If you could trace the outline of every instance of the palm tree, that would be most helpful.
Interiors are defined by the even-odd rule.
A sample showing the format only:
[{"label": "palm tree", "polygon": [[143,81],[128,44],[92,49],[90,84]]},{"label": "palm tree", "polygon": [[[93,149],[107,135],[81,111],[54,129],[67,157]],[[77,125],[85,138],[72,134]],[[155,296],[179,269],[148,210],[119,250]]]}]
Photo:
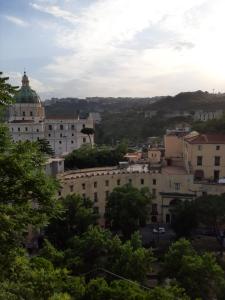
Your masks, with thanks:
[{"label": "palm tree", "polygon": [[93,128],[84,127],[83,129],[82,127],[81,133],[86,134],[84,135],[88,135],[91,146],[92,148],[93,145],[92,144],[91,135],[94,135],[95,131]]}]

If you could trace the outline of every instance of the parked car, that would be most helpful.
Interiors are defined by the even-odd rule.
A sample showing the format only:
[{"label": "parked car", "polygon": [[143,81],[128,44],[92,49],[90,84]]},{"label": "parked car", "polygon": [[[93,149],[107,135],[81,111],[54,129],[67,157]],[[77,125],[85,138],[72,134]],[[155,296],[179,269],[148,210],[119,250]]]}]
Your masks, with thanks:
[{"label": "parked car", "polygon": [[153,228],[153,233],[155,233],[164,234],[166,231],[164,227],[160,227],[157,229],[158,228]]}]

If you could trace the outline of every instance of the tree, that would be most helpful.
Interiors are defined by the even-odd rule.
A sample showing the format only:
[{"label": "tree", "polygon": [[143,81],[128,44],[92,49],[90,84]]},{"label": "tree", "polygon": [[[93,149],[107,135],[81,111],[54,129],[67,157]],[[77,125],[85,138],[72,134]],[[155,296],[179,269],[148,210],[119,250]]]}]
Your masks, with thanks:
[{"label": "tree", "polygon": [[96,131],[92,128],[84,127],[83,129],[82,127],[81,133],[86,134],[84,135],[88,135],[91,147],[92,145],[93,147],[92,143],[91,136],[93,136],[95,132]]},{"label": "tree", "polygon": [[196,200],[196,204],[198,212],[198,217],[200,218],[200,222],[201,222],[206,225],[211,227],[214,229],[215,233],[219,233],[218,232],[220,225],[224,223],[225,219],[225,194],[221,195],[209,195],[200,197]]},{"label": "tree", "polygon": [[122,144],[119,144],[116,148],[112,148],[107,146],[95,147],[90,147],[90,145],[84,145],[80,148],[75,150],[71,153],[66,156],[65,159],[65,168],[67,169],[86,168],[99,167],[110,166],[114,166],[118,165],[120,160],[122,160],[124,155],[127,152],[123,152],[126,150],[126,146]]},{"label": "tree", "polygon": [[50,218],[58,214],[58,207],[57,200],[55,196],[58,185],[56,181],[45,174],[44,169],[44,159],[42,155],[35,145],[29,142],[12,143],[8,136],[7,129],[0,126],[0,140],[5,141],[0,153],[0,183],[1,187],[0,200],[0,217],[1,221],[0,236],[0,241],[1,245],[0,254],[1,270],[2,274],[11,266],[12,256],[16,254],[17,249],[25,244],[29,226],[35,229],[41,228],[47,224]]},{"label": "tree", "polygon": [[171,211],[172,217],[172,221],[171,225],[177,236],[178,237],[190,237],[194,229],[196,229],[198,225],[198,219],[197,208],[195,202],[196,201],[180,201],[173,206],[170,211]]},{"label": "tree", "polygon": [[225,219],[225,194],[221,194],[223,195],[209,195],[200,197],[196,199],[196,204],[198,215],[199,221],[200,223],[209,227],[213,230],[218,242],[220,243],[221,247],[221,253],[223,253],[224,243],[224,237],[225,239],[224,232],[223,233],[222,230]]},{"label": "tree", "polygon": [[149,206],[151,202],[151,196],[148,189],[139,190],[135,188],[129,184],[122,187],[115,188],[109,196],[106,207],[106,215],[105,213],[106,221],[112,230],[121,231],[125,238],[130,238],[131,234],[145,224],[149,216],[149,212],[150,210]]},{"label": "tree", "polygon": [[60,216],[55,216],[57,217],[52,219],[48,227],[46,228],[45,233],[46,237],[57,247],[61,249],[65,249],[67,241],[71,238],[75,236],[84,233],[88,229],[89,225],[95,225],[98,218],[98,214],[94,211],[93,202],[89,199],[84,199],[79,195],[71,194],[73,195],[68,195],[64,198],[61,199],[61,204],[62,208]]},{"label": "tree", "polygon": [[217,263],[215,258],[212,254],[206,253],[198,255],[191,245],[190,242],[184,239],[182,239],[171,245],[168,252],[165,256],[164,265],[164,271],[166,275],[170,278],[175,278],[180,285],[184,288],[189,296],[194,299],[198,297],[204,299],[213,299],[220,295],[223,290],[225,286],[224,273],[221,267]]},{"label": "tree", "polygon": [[37,142],[37,144],[41,152],[50,156],[54,156],[55,152],[54,154],[54,151],[47,140],[45,139],[39,139]]},{"label": "tree", "polygon": [[[72,271],[74,275],[77,275],[92,271],[98,272],[104,269],[133,280],[137,280],[139,282],[145,282],[147,274],[151,269],[151,266],[154,259],[151,251],[142,247],[139,235],[136,234],[130,238],[132,239],[124,243],[120,240],[118,236],[113,237],[112,233],[99,227],[90,227],[88,231],[81,235],[73,238],[68,245],[68,248],[65,252],[65,260],[68,269]],[[96,273],[92,273],[93,277]]]},{"label": "tree", "polygon": [[[46,259],[39,257],[34,257],[30,259],[25,256],[17,256],[13,262],[13,266],[10,271],[6,280],[2,280],[0,284],[0,292],[1,292],[0,299],[30,299],[37,300],[48,299],[51,297],[56,297],[57,294],[62,294],[67,295],[67,300],[69,295],[74,299],[82,300],[85,290],[84,282],[83,278],[69,276],[67,269],[54,268],[52,264]],[[8,296],[4,298],[1,298],[2,294]]]},{"label": "tree", "polygon": [[9,77],[2,77],[3,73],[1,71],[0,74],[0,105],[5,105],[3,106],[13,103],[13,96],[16,94],[18,87],[12,85],[6,82],[9,80]]}]

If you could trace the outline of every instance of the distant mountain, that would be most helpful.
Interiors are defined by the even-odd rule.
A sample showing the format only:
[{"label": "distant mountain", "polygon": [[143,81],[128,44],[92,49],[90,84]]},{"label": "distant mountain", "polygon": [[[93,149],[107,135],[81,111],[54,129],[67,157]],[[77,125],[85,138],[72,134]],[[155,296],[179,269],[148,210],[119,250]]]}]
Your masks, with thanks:
[{"label": "distant mountain", "polygon": [[196,91],[194,92],[186,92],[180,93],[173,97],[169,96],[161,99],[155,103],[151,104],[150,107],[153,110],[160,110],[171,111],[178,110],[182,111],[191,110],[199,110],[197,109],[206,110],[213,110],[224,109],[225,111],[225,94],[213,94],[206,92],[200,91]]},{"label": "distant mountain", "polygon": [[57,115],[72,116],[70,117],[76,116],[79,112],[79,114],[84,115],[90,112],[97,112],[101,113],[108,112],[118,113],[127,111],[135,109],[143,110],[150,105],[162,99],[162,97],[144,98],[114,98],[110,97],[108,98],[96,97],[91,98],[82,99],[74,98],[63,98],[61,99],[55,98],[45,101],[46,114],[49,118],[49,116]]}]

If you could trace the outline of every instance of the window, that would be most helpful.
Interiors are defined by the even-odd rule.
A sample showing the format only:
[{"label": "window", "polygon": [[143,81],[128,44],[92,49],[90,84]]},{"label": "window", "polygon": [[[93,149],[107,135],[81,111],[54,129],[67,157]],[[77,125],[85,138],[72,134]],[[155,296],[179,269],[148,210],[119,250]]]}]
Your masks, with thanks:
[{"label": "window", "polygon": [[86,194],[84,192],[82,195],[83,199],[86,199]]},{"label": "window", "polygon": [[28,129],[29,128],[25,127],[25,131],[28,131]]},{"label": "window", "polygon": [[144,179],[141,179],[141,185],[145,184],[144,183]]},{"label": "window", "polygon": [[155,204],[152,204],[152,213],[154,213],[152,214],[157,213],[157,204],[153,203]]},{"label": "window", "polygon": [[214,181],[218,181],[219,180],[220,172],[218,170],[214,170]]},{"label": "window", "polygon": [[117,181],[117,185],[119,186],[121,182],[119,178]]},{"label": "window", "polygon": [[71,140],[71,144],[75,143],[73,142],[75,141]]},{"label": "window", "polygon": [[215,156],[214,161],[215,166],[220,166],[220,156]]},{"label": "window", "polygon": [[94,188],[97,188],[97,182],[95,180],[94,184]]},{"label": "window", "polygon": [[86,138],[83,138],[83,143],[86,143]]},{"label": "window", "polygon": [[202,145],[198,145],[198,150],[201,151],[202,149]]},{"label": "window", "polygon": [[74,188],[72,184],[70,187],[70,192],[73,192]]},{"label": "window", "polygon": [[63,126],[64,125],[60,124],[60,130],[63,130]]},{"label": "window", "polygon": [[83,123],[82,128],[85,128],[85,124],[84,125]]},{"label": "window", "polygon": [[107,191],[106,190],[105,195],[106,200],[108,200],[109,196],[109,191]]},{"label": "window", "polygon": [[107,179],[105,182],[105,186],[109,186],[109,181]]},{"label": "window", "polygon": [[132,179],[128,179],[129,184],[132,184]]},{"label": "window", "polygon": [[61,191],[58,191],[58,196],[61,196]]},{"label": "window", "polygon": [[51,134],[48,134],[49,137],[51,137]]},{"label": "window", "polygon": [[25,116],[25,112],[23,111],[22,115]]},{"label": "window", "polygon": [[202,156],[197,156],[197,166],[202,166]]},{"label": "window", "polygon": [[82,189],[85,190],[86,186],[85,187],[85,183],[82,184]]},{"label": "window", "polygon": [[60,137],[62,137],[62,133],[61,132]]},{"label": "window", "polygon": [[51,130],[52,130],[52,125],[48,125],[48,129]]},{"label": "window", "polygon": [[62,144],[62,141],[59,141],[59,144]]},{"label": "window", "polygon": [[33,116],[33,112],[31,110],[30,112],[30,116]]},{"label": "window", "polygon": [[13,127],[12,130],[13,132]]},{"label": "window", "polygon": [[73,136],[74,136],[73,132],[72,135]]},{"label": "window", "polygon": [[152,189],[152,196],[155,197],[156,195],[156,189]]},{"label": "window", "polygon": [[94,194],[94,202],[98,202],[98,195],[96,191]]},{"label": "window", "polygon": [[36,132],[39,132],[39,129],[36,129]]},{"label": "window", "polygon": [[181,184],[179,183],[174,183],[174,187],[176,191],[179,190],[180,190],[180,188]]},{"label": "window", "polygon": [[152,181],[153,185],[156,185],[156,179],[153,179]]},{"label": "window", "polygon": [[220,146],[218,144],[216,147],[216,150],[220,150]]},{"label": "window", "polygon": [[74,130],[75,128],[75,126],[73,125],[71,125],[71,129]]},{"label": "window", "polygon": [[18,131],[20,131],[20,128],[18,126]]}]

